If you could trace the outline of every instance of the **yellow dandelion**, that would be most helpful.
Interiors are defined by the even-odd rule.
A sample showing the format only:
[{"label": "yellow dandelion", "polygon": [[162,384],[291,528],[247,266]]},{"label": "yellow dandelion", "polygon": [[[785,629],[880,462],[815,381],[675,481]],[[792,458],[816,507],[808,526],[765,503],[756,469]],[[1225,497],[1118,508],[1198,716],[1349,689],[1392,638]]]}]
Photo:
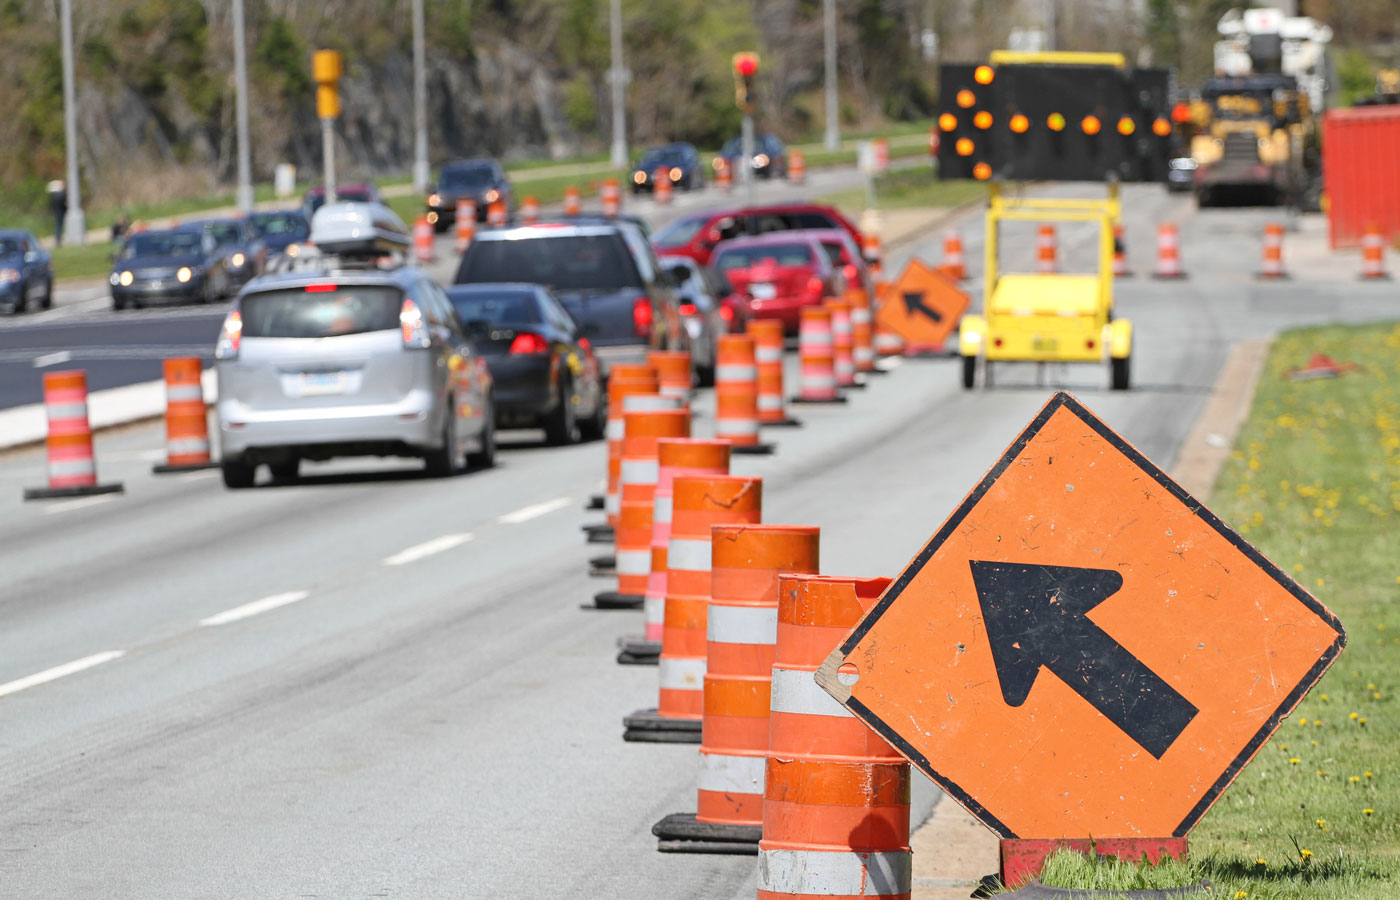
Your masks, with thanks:
[{"label": "yellow dandelion", "polygon": [[1319,695],[1320,700],[1325,701],[1323,702],[1330,700],[1329,695],[1325,694]]},{"label": "yellow dandelion", "polygon": [[1365,725],[1367,721],[1366,717],[1359,717],[1358,722],[1359,724],[1364,726]]},{"label": "yellow dandelion", "polygon": [[1296,757],[1289,758],[1289,763],[1295,765],[1299,764],[1301,762],[1300,758]]},{"label": "yellow dandelion", "polygon": [[1318,769],[1320,770],[1316,770],[1316,775],[1319,777],[1325,777],[1326,773],[1322,770]]},{"label": "yellow dandelion", "polygon": [[1306,726],[1308,723],[1308,719],[1305,717],[1299,717],[1298,722],[1299,726]]},{"label": "yellow dandelion", "polygon": [[1355,720],[1359,719],[1359,713],[1355,712],[1350,712],[1350,719]]},{"label": "yellow dandelion", "polygon": [[1325,819],[1320,818],[1315,820],[1316,823],[1319,828],[1325,827],[1326,823]]},{"label": "yellow dandelion", "polygon": [[1366,687],[1367,691],[1374,691],[1378,689],[1375,683],[1368,683]]},{"label": "yellow dandelion", "polygon": [[1311,740],[1313,741],[1310,741],[1311,745],[1315,747],[1319,746],[1319,742],[1315,740]]},{"label": "yellow dandelion", "polygon": [[1374,808],[1363,808],[1363,815],[1370,816],[1374,814]]},{"label": "yellow dandelion", "polygon": [[1255,863],[1258,865],[1265,865],[1266,861],[1264,857],[1256,858]]},{"label": "yellow dandelion", "polygon": [[1302,859],[1306,861],[1313,856],[1313,852],[1305,848],[1300,850],[1300,855]]},{"label": "yellow dandelion", "polygon": [[1317,727],[1321,727],[1323,724],[1322,720],[1318,719],[1314,720],[1313,724]]},{"label": "yellow dandelion", "polygon": [[1372,692],[1372,698],[1376,700],[1381,699],[1381,693],[1377,691]]},{"label": "yellow dandelion", "polygon": [[1348,778],[1350,783],[1359,783],[1361,779],[1359,776],[1353,775]]},{"label": "yellow dandelion", "polygon": [[1246,891],[1242,890],[1237,890],[1233,896],[1234,900],[1245,900],[1248,895]]},{"label": "yellow dandelion", "polygon": [[1373,778],[1373,773],[1370,771],[1365,771],[1362,776],[1368,779]]}]

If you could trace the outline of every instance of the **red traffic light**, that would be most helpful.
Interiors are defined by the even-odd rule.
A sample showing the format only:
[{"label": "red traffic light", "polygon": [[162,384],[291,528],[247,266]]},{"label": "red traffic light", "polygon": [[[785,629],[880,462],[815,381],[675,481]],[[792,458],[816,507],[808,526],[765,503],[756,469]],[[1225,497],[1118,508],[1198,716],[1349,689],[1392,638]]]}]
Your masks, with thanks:
[{"label": "red traffic light", "polygon": [[758,56],[752,53],[739,53],[734,56],[733,62],[735,70],[738,74],[744,77],[751,77],[757,72],[759,63]]}]

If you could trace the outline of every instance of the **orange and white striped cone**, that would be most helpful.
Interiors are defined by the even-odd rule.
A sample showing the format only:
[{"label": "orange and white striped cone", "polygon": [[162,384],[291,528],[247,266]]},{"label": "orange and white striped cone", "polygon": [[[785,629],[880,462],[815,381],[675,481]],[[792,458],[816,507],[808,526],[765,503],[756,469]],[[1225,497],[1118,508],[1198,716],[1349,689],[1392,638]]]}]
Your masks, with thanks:
[{"label": "orange and white striped cone", "polygon": [[1268,280],[1279,280],[1289,278],[1283,267],[1282,250],[1284,227],[1281,223],[1267,223],[1264,228],[1262,250],[1261,267],[1256,274],[1257,278]]},{"label": "orange and white striped cone", "polygon": [[653,528],[651,540],[651,571],[648,578],[644,602],[644,632],[641,638],[624,638],[619,643],[621,649],[617,661],[622,664],[656,665],[661,651],[667,583],[668,547],[671,533],[674,481],[679,477],[725,476],[729,474],[730,457],[732,446],[728,441],[699,439],[660,439],[658,443],[658,476],[653,502]]},{"label": "orange and white striped cone", "polygon": [[697,812],[671,814],[652,827],[663,852],[732,852],[752,854],[762,834],[765,772],[769,747],[770,688],[775,657],[780,575],[787,573],[814,574],[818,571],[819,529],[813,526],[759,525],[716,525],[712,530],[712,593],[707,622],[707,666],[705,675]]},{"label": "orange and white striped cone", "polygon": [[1179,238],[1177,226],[1173,223],[1159,223],[1157,234],[1157,262],[1152,276],[1157,279],[1178,279],[1186,277],[1181,265],[1179,253]]},{"label": "orange and white striped cone", "polygon": [[502,227],[507,224],[508,212],[506,205],[503,201],[498,200],[489,204],[487,208],[487,224],[492,227]]},{"label": "orange and white striped cone", "polygon": [[874,349],[873,318],[870,299],[864,289],[852,288],[847,291],[846,298],[850,311],[852,338],[852,356],[856,373],[867,373],[881,371],[875,366],[876,356]]},{"label": "orange and white striped cone", "polygon": [[691,356],[688,351],[650,351],[647,356],[648,364],[656,369],[659,382],[659,393],[675,397],[685,403],[690,403],[693,391],[693,374]]},{"label": "orange and white striped cone", "polygon": [[910,898],[913,866],[910,847],[910,771],[908,763],[889,745],[816,684],[814,673],[882,593],[890,580],[791,575],[780,579],[776,649],[771,688],[770,746],[765,773],[762,839],[759,844],[757,899],[762,900],[807,900],[863,897]]},{"label": "orange and white striped cone", "polygon": [[732,189],[732,171],[727,161],[720,157],[717,161],[715,169],[715,181],[717,190],[723,193],[729,193]]},{"label": "orange and white striped cone", "polygon": [[1362,270],[1360,276],[1361,280],[1387,280],[1391,277],[1385,268],[1384,257],[1384,249],[1385,243],[1383,234],[1379,225],[1375,223],[1368,223],[1365,228],[1362,243]]},{"label": "orange and white striped cone", "polygon": [[470,199],[459,199],[456,205],[455,219],[454,223],[455,231],[455,249],[458,254],[462,253],[467,249],[474,237],[477,223],[477,208],[475,202]]},{"label": "orange and white striped cone", "polygon": [[788,174],[789,182],[794,185],[801,185],[805,183],[805,156],[800,150],[789,150],[788,159]]},{"label": "orange and white striped cone", "polygon": [[199,358],[177,358],[164,360],[163,366],[166,400],[165,422],[166,430],[166,463],[152,466],[153,474],[175,473],[213,468],[218,466],[211,458],[206,406],[201,378],[202,364]]},{"label": "orange and white striped cone", "polygon": [[961,235],[955,230],[947,230],[944,235],[944,260],[941,268],[948,277],[955,281],[961,281],[966,279],[966,272]]},{"label": "orange and white striped cone", "polygon": [[773,319],[750,319],[747,324],[747,333],[754,338],[758,393],[757,400],[760,425],[791,427],[800,426],[801,422],[789,416],[785,407],[784,380],[784,329],[781,321]]},{"label": "orange and white striped cone", "polygon": [[804,307],[801,311],[799,334],[799,394],[790,400],[795,403],[843,403],[847,400],[840,395],[836,381],[832,327],[832,313],[828,307]]},{"label": "orange and white striped cone", "polygon": [[425,215],[420,215],[414,220],[413,235],[414,256],[417,262],[422,263],[432,262],[434,258],[434,228]]},{"label": "orange and white striped cone", "polygon": [[865,387],[858,382],[855,374],[853,333],[849,304],[844,299],[828,298],[823,305],[831,312],[833,359],[833,370],[838,388]]},{"label": "orange and white striped cone", "polygon": [[540,205],[537,198],[533,196],[527,196],[523,198],[520,209],[520,217],[523,224],[530,225],[538,223],[540,216]]},{"label": "orange and white striped cone", "polygon": [[759,431],[757,372],[754,339],[746,334],[721,335],[717,341],[717,356],[715,376],[715,437],[731,441],[734,453],[766,455],[773,452],[773,444],[760,442]]},{"label": "orange and white striped cone", "polygon": [[672,528],[667,554],[667,581],[661,654],[658,662],[659,700],[657,709],[640,711],[624,718],[624,740],[641,742],[700,743],[703,708],[703,684],[706,667],[708,606],[711,592],[711,526],[726,524],[757,524],[761,518],[762,479],[711,476],[676,478],[673,483]]},{"label": "orange and white striped cone", "polygon": [[600,190],[600,199],[603,216],[614,217],[619,215],[621,207],[621,191],[619,181],[615,178],[608,178],[602,184]]},{"label": "orange and white striped cone", "polygon": [[1058,272],[1057,258],[1056,226],[1049,224],[1043,224],[1038,227],[1036,247],[1037,256],[1036,261],[1036,273],[1041,274],[1052,274]]},{"label": "orange and white striped cone", "polygon": [[612,367],[608,380],[608,402],[610,413],[604,431],[607,453],[606,483],[603,508],[607,518],[606,524],[582,526],[590,542],[607,543],[613,540],[613,531],[620,508],[619,482],[620,478],[621,445],[624,435],[624,397],[633,394],[653,395],[658,393],[658,381],[655,370],[651,366],[642,364],[617,364]]},{"label": "orange and white striped cone", "polygon": [[565,216],[576,216],[580,214],[581,210],[581,193],[578,187],[574,185],[568,185],[564,191],[562,205],[562,211]]},{"label": "orange and white striped cone", "polygon": [[616,591],[603,591],[594,595],[594,609],[634,609],[643,605],[651,563],[651,545],[654,494],[659,469],[657,443],[662,438],[687,438],[690,432],[690,412],[688,408],[654,408],[643,411],[626,411],[626,405],[651,406],[659,402],[675,402],[661,395],[634,394],[624,398],[624,436],[621,448],[618,519],[615,531],[615,567],[618,583]]},{"label": "orange and white striped cone", "polygon": [[867,261],[869,270],[873,278],[880,279],[883,274],[883,244],[878,232],[871,230],[864,234],[863,253]]},{"label": "orange and white striped cone", "polygon": [[45,488],[24,488],[24,500],[71,497],[123,492],[122,483],[98,483],[88,411],[86,377],[84,370],[45,373],[43,381],[48,431],[46,441],[48,484]]},{"label": "orange and white striped cone", "polygon": [[1124,238],[1124,228],[1121,222],[1115,222],[1113,226],[1113,240],[1114,246],[1113,273],[1114,277],[1131,277],[1132,273],[1127,264],[1126,255],[1126,248]]},{"label": "orange and white striped cone", "polygon": [[659,167],[653,174],[653,197],[656,204],[667,205],[671,203],[674,187],[670,177],[669,167]]}]

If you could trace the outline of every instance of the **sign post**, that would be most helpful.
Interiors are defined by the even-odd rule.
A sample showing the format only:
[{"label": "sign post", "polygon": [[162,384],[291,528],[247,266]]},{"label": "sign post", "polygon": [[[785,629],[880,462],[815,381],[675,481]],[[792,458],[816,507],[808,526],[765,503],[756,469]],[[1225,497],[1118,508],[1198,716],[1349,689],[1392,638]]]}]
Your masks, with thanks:
[{"label": "sign post", "polygon": [[1002,839],[1002,879],[1012,887],[1037,873],[1045,855],[1060,845],[1149,861],[1185,854],[1187,835],[1337,657],[1345,644],[1344,628],[1331,612],[1068,394],[1058,393],[1036,416],[816,674],[820,684]]},{"label": "sign post", "polygon": [[755,96],[753,90],[753,81],[759,67],[759,57],[757,53],[747,51],[734,54],[732,60],[735,76],[736,104],[743,113],[741,128],[741,157],[740,176],[745,186],[747,203],[755,204],[756,176],[753,166],[755,151],[755,140],[753,116]]},{"label": "sign post", "polygon": [[336,203],[336,178],[334,158],[334,123],[340,112],[340,102],[337,84],[343,72],[341,53],[331,50],[318,50],[313,55],[313,79],[317,86],[316,98],[318,115],[322,127],[325,203]]}]

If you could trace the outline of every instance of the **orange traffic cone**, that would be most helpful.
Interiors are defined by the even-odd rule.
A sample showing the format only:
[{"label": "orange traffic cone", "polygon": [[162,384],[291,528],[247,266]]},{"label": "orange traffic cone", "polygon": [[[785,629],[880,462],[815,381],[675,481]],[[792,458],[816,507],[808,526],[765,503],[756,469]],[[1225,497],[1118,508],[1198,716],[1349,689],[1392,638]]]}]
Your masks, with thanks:
[{"label": "orange traffic cone", "polygon": [[1380,226],[1375,223],[1367,223],[1362,242],[1363,265],[1360,277],[1364,280],[1388,280],[1390,276],[1385,269],[1384,258],[1384,238]]},{"label": "orange traffic cone", "polygon": [[1273,280],[1284,279],[1288,277],[1283,267],[1282,250],[1284,227],[1281,223],[1267,223],[1264,228],[1261,267],[1256,274],[1256,278]]},{"label": "orange traffic cone", "polygon": [[1177,279],[1186,277],[1179,258],[1179,240],[1177,226],[1170,222],[1159,224],[1157,234],[1157,263],[1153,273],[1153,278],[1164,279]]},{"label": "orange traffic cone", "polygon": [[864,255],[867,260],[868,266],[873,278],[878,279],[883,276],[883,248],[882,241],[878,232],[871,230],[864,235],[863,250]]},{"label": "orange traffic cone", "polygon": [[733,334],[719,336],[717,343],[717,362],[715,376],[715,437],[730,440],[733,445],[733,452],[747,454],[772,454],[773,444],[761,443],[759,436],[758,391],[754,339],[747,335]]},{"label": "orange traffic cone", "polygon": [[425,215],[420,215],[414,220],[413,239],[415,259],[421,263],[428,263],[434,260],[434,228]]},{"label": "orange traffic cone", "polygon": [[565,188],[563,198],[563,207],[562,211],[565,216],[576,216],[580,214],[581,210],[581,194],[579,188],[574,185],[570,185]]},{"label": "orange traffic cone", "polygon": [[487,225],[494,227],[502,227],[506,225],[508,216],[508,212],[505,202],[498,200],[489,204],[487,208]]},{"label": "orange traffic cone", "polygon": [[529,225],[535,224],[539,221],[540,213],[540,206],[537,198],[533,196],[527,196],[523,198],[520,209],[520,215],[522,223]]},{"label": "orange traffic cone", "polygon": [[732,189],[732,171],[727,161],[722,158],[716,159],[715,172],[715,181],[717,190],[723,193],[729,193]]},{"label": "orange traffic cone", "polygon": [[469,199],[459,199],[456,205],[455,220],[455,249],[459,254],[465,251],[474,237],[477,219],[477,208],[475,202]]},{"label": "orange traffic cone", "polygon": [[846,298],[849,305],[852,334],[852,355],[855,369],[859,374],[879,371],[875,365],[875,353],[873,343],[873,325],[870,299],[864,289],[860,288],[847,289]]},{"label": "orange traffic cone", "polygon": [[24,500],[69,497],[121,492],[125,489],[121,483],[100,484],[97,478],[92,435],[89,419],[85,370],[45,373],[43,380],[48,433],[46,441],[48,487],[23,489]]},{"label": "orange traffic cone", "polygon": [[961,235],[956,230],[947,230],[944,236],[944,261],[941,268],[953,281],[960,281],[966,279],[966,273]]},{"label": "orange traffic cone", "polygon": [[788,156],[788,175],[790,183],[797,185],[801,185],[805,183],[805,156],[800,150],[790,150]]},{"label": "orange traffic cone", "polygon": [[211,460],[206,408],[201,378],[202,364],[199,358],[179,358],[164,360],[163,367],[166,396],[166,463],[152,466],[153,473],[164,474],[215,468],[219,465]]},{"label": "orange traffic cone", "polygon": [[828,298],[823,305],[831,312],[833,359],[833,369],[837,385],[841,388],[864,387],[856,380],[854,358],[854,346],[850,308],[846,300],[837,298]]},{"label": "orange traffic cone", "polygon": [[832,327],[832,311],[825,307],[804,307],[801,311],[799,335],[799,349],[800,369],[799,394],[791,400],[796,403],[841,403],[846,401],[839,393],[836,380]]},{"label": "orange traffic cone", "polygon": [[1036,273],[1041,274],[1049,274],[1057,272],[1057,261],[1056,230],[1053,224],[1043,224],[1038,227],[1037,238],[1037,254]]},{"label": "orange traffic cone", "polygon": [[600,198],[603,216],[614,217],[620,213],[621,201],[621,195],[620,184],[616,178],[608,178],[603,183],[600,189]]},{"label": "orange traffic cone", "polygon": [[672,201],[673,187],[668,167],[659,167],[653,174],[653,194],[656,204],[667,205]]}]

